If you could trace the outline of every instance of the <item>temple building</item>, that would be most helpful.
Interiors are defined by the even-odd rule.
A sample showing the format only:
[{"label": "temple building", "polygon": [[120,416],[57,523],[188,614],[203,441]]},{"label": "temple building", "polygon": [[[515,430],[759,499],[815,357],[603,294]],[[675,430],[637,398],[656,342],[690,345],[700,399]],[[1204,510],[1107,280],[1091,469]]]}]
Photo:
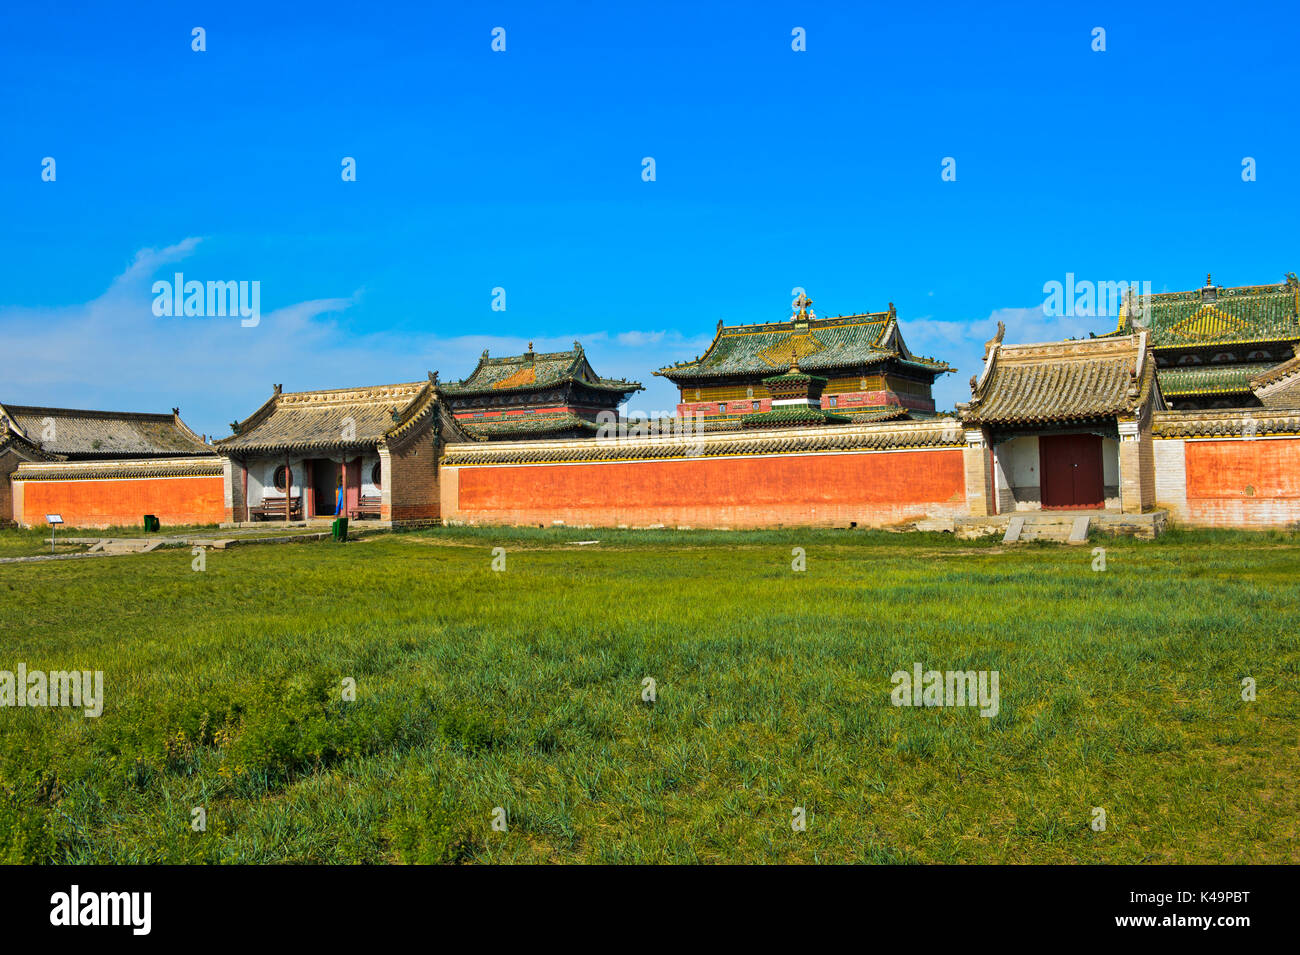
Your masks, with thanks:
[{"label": "temple building", "polygon": [[821,407],[856,423],[901,418],[928,418],[936,413],[931,387],[939,375],[956,370],[944,362],[912,354],[903,340],[893,304],[884,312],[817,318],[808,296],[801,295],[793,304],[793,314],[789,321],[728,326],[719,321],[713,342],[702,356],[655,371],[680,388],[679,416],[697,416],[707,424],[734,422],[739,428],[745,416],[773,411],[773,396],[766,382],[794,359],[802,371],[827,379],[820,399]]},{"label": "temple building", "polygon": [[[46,513],[59,513],[69,525],[100,526],[138,522],[146,512],[177,523],[211,516],[211,509],[195,503],[195,491],[203,484],[182,480],[220,476],[220,460],[205,439],[185,426],[176,407],[170,414],[87,410],[5,404],[0,405],[0,523],[14,522],[27,526],[44,522]],[[129,488],[132,509],[122,510],[113,496]],[[105,482],[117,482],[111,495]]]},{"label": "temple building", "polygon": [[1227,288],[1215,286],[1207,274],[1205,287],[1191,291],[1159,293],[1143,299],[1130,294],[1121,310],[1117,336],[1146,329],[1150,334],[1162,392],[1171,409],[1186,410],[1262,407],[1283,399],[1277,396],[1290,388],[1276,389],[1273,371],[1296,356],[1300,336],[1300,281],[1290,272],[1285,283]]},{"label": "temple building", "polygon": [[432,374],[427,381],[358,388],[286,393],[278,383],[267,401],[248,418],[231,424],[233,435],[214,443],[218,452],[227,459],[225,499],[226,521],[297,520],[334,516],[337,509],[343,516],[402,524],[430,522],[438,518],[438,455],[445,440],[473,440],[448,414]]},{"label": "temple building", "polygon": [[516,440],[538,438],[588,437],[598,432],[597,415],[613,413],[612,421],[618,421],[618,406],[643,387],[639,382],[599,377],[593,370],[580,343],[575,341],[572,351],[535,354],[531,341],[525,354],[492,358],[486,349],[474,371],[464,380],[439,384],[439,389],[457,422],[473,437],[485,440]]},{"label": "temple building", "polygon": [[821,404],[821,396],[829,380],[825,378],[804,373],[798,368],[797,360],[792,360],[789,370],[783,374],[765,378],[762,383],[770,397],[770,410],[753,412],[742,417],[742,426],[746,428],[779,428],[848,423],[850,418],[824,409]]},{"label": "temple building", "polygon": [[1000,322],[997,335],[986,344],[984,371],[971,379],[972,398],[957,407],[966,430],[968,498],[974,513],[994,514],[1051,509],[1091,509],[1139,513],[1155,504],[1155,478],[1152,436],[1153,413],[1165,410],[1147,332],[1134,335],[1034,344],[1002,344],[1003,326]]}]

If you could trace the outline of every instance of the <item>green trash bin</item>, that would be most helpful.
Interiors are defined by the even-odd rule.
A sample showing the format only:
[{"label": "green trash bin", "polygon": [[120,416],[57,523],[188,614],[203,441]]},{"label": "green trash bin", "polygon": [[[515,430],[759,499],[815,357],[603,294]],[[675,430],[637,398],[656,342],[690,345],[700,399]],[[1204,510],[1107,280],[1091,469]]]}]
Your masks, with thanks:
[{"label": "green trash bin", "polygon": [[334,520],[332,524],[332,536],[334,541],[346,542],[348,534],[348,523],[349,519],[345,517],[339,517]]},{"label": "green trash bin", "polygon": [[158,518],[154,515],[143,515],[144,532],[157,532],[160,528],[160,523]]}]

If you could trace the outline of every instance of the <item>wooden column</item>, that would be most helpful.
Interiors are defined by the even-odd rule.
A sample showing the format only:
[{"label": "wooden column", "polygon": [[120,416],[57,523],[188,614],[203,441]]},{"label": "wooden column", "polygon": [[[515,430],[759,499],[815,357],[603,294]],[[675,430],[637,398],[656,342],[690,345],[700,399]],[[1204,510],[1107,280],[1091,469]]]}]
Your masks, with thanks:
[{"label": "wooden column", "polygon": [[248,489],[248,475],[247,462],[242,460],[240,461],[241,476],[243,520],[245,522],[249,521]]},{"label": "wooden column", "polygon": [[291,497],[293,478],[288,454],[286,453],[285,465],[286,471],[285,510],[286,525],[291,521]]},{"label": "wooden column", "polygon": [[314,499],[314,467],[312,459],[306,459],[304,466],[305,471],[304,484],[302,491],[304,520],[314,517],[316,503]]},{"label": "wooden column", "polygon": [[338,491],[339,495],[338,504],[339,511],[338,516],[347,517],[348,498],[348,475],[347,458],[345,453],[342,458],[341,471],[341,486]]}]

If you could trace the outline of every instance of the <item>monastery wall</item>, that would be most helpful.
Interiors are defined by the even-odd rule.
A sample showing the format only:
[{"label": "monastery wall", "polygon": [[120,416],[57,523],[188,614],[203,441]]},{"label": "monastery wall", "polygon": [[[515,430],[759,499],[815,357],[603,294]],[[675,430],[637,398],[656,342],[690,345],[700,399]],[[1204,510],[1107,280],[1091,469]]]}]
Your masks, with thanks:
[{"label": "monastery wall", "polygon": [[879,526],[966,513],[963,435],[951,422],[904,423],[613,439],[598,438],[485,445],[448,445],[441,470],[442,516],[445,523],[629,527],[734,528],[793,526]]},{"label": "monastery wall", "polygon": [[1255,529],[1282,528],[1300,523],[1300,409],[1287,412],[1249,411],[1167,412],[1155,415],[1154,451],[1157,506],[1168,508],[1175,522],[1196,526]]},{"label": "monastery wall", "polygon": [[15,519],[24,526],[44,525],[46,513],[59,513],[69,528],[83,527],[140,526],[143,515],[155,514],[164,528],[169,525],[217,524],[225,518],[224,485],[221,460],[213,457],[136,461],[33,463],[20,465],[12,476],[13,511]]}]

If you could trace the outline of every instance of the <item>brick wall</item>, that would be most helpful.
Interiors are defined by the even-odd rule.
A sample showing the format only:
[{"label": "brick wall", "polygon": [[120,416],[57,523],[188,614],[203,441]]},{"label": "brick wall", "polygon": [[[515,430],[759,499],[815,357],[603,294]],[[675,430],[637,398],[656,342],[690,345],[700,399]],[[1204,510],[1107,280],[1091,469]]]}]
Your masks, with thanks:
[{"label": "brick wall", "polygon": [[220,475],[197,476],[120,478],[101,480],[46,480],[22,482],[22,523],[27,526],[44,525],[46,513],[59,513],[69,527],[140,526],[143,514],[155,514],[163,525],[216,524],[225,519],[224,482]]},{"label": "brick wall", "polygon": [[1205,526],[1256,528],[1285,527],[1300,522],[1300,436],[1278,437],[1229,438],[1214,440],[1186,440],[1185,445],[1186,494],[1185,519],[1190,524]]},{"label": "brick wall", "polygon": [[437,436],[431,429],[400,449],[388,451],[388,484],[387,492],[389,517],[394,523],[435,520],[440,516],[440,499]]},{"label": "brick wall", "polygon": [[1175,521],[1181,523],[1188,522],[1185,456],[1185,441],[1181,439],[1160,439],[1153,441],[1153,456],[1155,476],[1155,506],[1168,510]]},{"label": "brick wall", "polygon": [[788,526],[877,526],[934,516],[956,516],[966,513],[964,450],[956,447],[917,450],[863,451],[817,454],[754,455],[559,464],[549,463],[443,467],[442,518],[447,522],[549,526],[558,521],[569,525],[594,526],[730,528]]},{"label": "brick wall", "polygon": [[19,519],[14,511],[12,490],[9,478],[11,473],[16,469],[21,459],[11,451],[0,452],[0,527]]}]

